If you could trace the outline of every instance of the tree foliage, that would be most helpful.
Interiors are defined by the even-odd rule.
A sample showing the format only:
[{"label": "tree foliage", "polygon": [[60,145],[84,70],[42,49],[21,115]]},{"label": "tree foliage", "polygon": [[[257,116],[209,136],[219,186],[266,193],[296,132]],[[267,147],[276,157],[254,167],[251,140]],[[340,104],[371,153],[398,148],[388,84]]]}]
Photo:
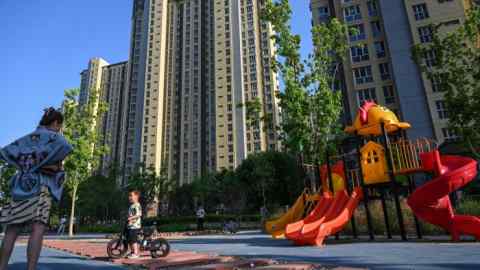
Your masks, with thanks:
[{"label": "tree foliage", "polygon": [[282,205],[289,205],[304,188],[303,182],[299,180],[301,174],[293,156],[285,153],[271,151],[252,154],[234,171],[226,170],[219,172],[206,174],[196,179],[191,183],[175,188],[171,194],[172,214],[187,215],[194,214],[195,207],[202,204],[209,213],[216,211],[221,204],[229,214],[245,214],[258,213],[259,209],[265,205],[270,208],[275,208]]},{"label": "tree foliage", "polygon": [[65,118],[64,125],[64,134],[66,138],[73,147],[73,151],[65,161],[64,166],[67,175],[66,184],[70,192],[72,200],[70,215],[69,235],[73,235],[73,223],[75,215],[75,205],[78,199],[78,192],[79,186],[91,176],[94,169],[98,168],[100,158],[109,150],[103,145],[99,144],[99,131],[97,124],[107,109],[107,104],[99,99],[98,90],[93,89],[90,91],[88,103],[81,106],[78,102],[79,90],[77,89],[65,90],[65,98],[63,104],[63,110]]},{"label": "tree foliage", "polygon": [[[480,142],[480,37],[480,7],[475,7],[470,11],[464,24],[453,30],[449,29],[449,26],[442,23],[431,25],[433,32],[432,37],[432,42],[414,46],[413,51],[413,58],[419,65],[430,81],[436,83],[439,91],[444,92],[445,103],[449,119],[449,127],[456,131],[464,143],[466,143],[477,158],[480,158],[480,154],[477,150]],[[434,57],[432,62],[425,61],[427,55]]]},{"label": "tree foliage", "polygon": [[0,159],[0,206],[7,204],[10,198],[10,180],[13,176],[15,174],[16,170],[13,166],[9,166],[4,162]]},{"label": "tree foliage", "polygon": [[144,211],[148,210],[148,207],[158,207],[157,203],[166,197],[166,196],[172,187],[172,182],[168,177],[166,169],[162,169],[158,175],[153,168],[147,169],[143,166],[139,166],[135,173],[129,176],[127,187],[131,190],[136,190],[140,191],[141,195],[141,203],[144,207],[143,208]]},{"label": "tree foliage", "polygon": [[89,223],[96,221],[100,221],[107,222],[115,220],[120,220],[125,217],[125,213],[128,208],[126,194],[120,187],[117,182],[118,178],[115,174],[111,174],[107,176],[97,175],[89,177],[80,187],[78,191],[79,197],[77,202],[78,206],[77,208],[82,217],[82,221]]},{"label": "tree foliage", "polygon": [[341,61],[345,56],[347,49],[347,38],[348,28],[336,19],[317,25],[312,28],[313,41],[315,50],[303,61],[300,52],[301,37],[292,33],[290,23],[292,12],[289,0],[282,0],[276,1],[268,0],[264,14],[264,20],[272,24],[277,57],[272,64],[275,70],[280,74],[284,84],[284,90],[278,94],[282,111],[281,131],[284,144],[292,153],[304,153],[307,159],[313,162],[322,162],[329,143],[340,134],[340,118],[342,111],[342,102],[341,91],[337,91],[337,83],[336,76],[339,70]]}]

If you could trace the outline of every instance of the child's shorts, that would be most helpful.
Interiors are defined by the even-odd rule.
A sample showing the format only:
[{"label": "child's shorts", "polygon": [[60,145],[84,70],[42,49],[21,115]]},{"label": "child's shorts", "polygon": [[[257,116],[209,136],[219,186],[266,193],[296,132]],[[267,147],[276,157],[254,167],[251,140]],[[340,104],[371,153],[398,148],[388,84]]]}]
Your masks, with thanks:
[{"label": "child's shorts", "polygon": [[141,230],[139,229],[128,229],[127,232],[127,240],[129,244],[137,243],[139,240],[139,235]]}]

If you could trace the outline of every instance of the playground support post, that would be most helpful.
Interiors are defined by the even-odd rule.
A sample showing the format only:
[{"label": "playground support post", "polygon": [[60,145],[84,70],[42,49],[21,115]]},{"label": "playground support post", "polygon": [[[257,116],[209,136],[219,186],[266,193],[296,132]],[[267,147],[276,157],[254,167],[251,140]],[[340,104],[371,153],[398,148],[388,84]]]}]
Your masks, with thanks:
[{"label": "playground support post", "polygon": [[327,169],[329,190],[330,188],[333,193],[334,191],[333,180],[332,175],[332,171],[330,161],[330,154],[328,148],[326,151],[326,163]]},{"label": "playground support post", "polygon": [[381,122],[381,128],[383,137],[382,141],[385,149],[385,154],[387,162],[387,168],[394,197],[395,204],[397,215],[397,219],[399,224],[401,236],[402,240],[406,241],[407,239],[402,212],[400,202],[398,191],[398,185],[395,179],[395,176],[393,170],[393,162],[391,158],[390,152],[389,141],[388,133],[385,126],[385,123]]},{"label": "playground support post", "polygon": [[[418,239],[422,239],[423,238],[421,225],[416,215],[413,215]],[[414,180],[411,176],[408,176],[409,186],[409,191],[410,195],[414,191],[416,186]]]},{"label": "playground support post", "polygon": [[[344,154],[346,153],[343,153],[342,157],[344,176],[345,174],[345,183],[347,187],[347,192],[348,190],[349,194],[352,194],[352,190],[353,191],[349,184],[349,178],[354,186],[355,182],[354,179],[350,179],[347,169],[347,165],[345,156]],[[357,239],[358,237],[357,229],[356,225],[355,214],[354,212],[352,215],[351,221],[352,231],[354,239]]]},{"label": "playground support post", "polygon": [[[416,229],[417,237],[418,239],[422,239],[423,238],[422,234],[422,230],[421,225],[416,215],[413,215],[414,220]],[[408,175],[408,190],[409,194],[412,194],[416,187],[414,178],[410,175]],[[401,132],[401,137],[406,141],[408,140],[408,136],[406,130],[402,129]]]},{"label": "playground support post", "polygon": [[298,154],[298,164],[300,171],[300,177],[303,179],[304,183],[304,187],[307,187],[306,170],[305,171],[304,158],[303,153],[299,153],[301,154]]},{"label": "playground support post", "polygon": [[355,133],[357,139],[355,143],[356,145],[357,156],[358,160],[359,172],[360,183],[362,187],[363,191],[363,195],[364,199],[363,199],[366,215],[368,231],[370,240],[374,240],[375,239],[373,229],[372,218],[371,213],[369,207],[369,198],[368,189],[365,184],[364,179],[364,177],[362,167],[362,159],[360,149],[360,144],[359,140],[360,138],[357,133],[356,135]]},{"label": "playground support post", "polygon": [[319,188],[319,191],[322,195],[325,190],[325,188],[322,184],[321,175],[321,165],[317,163],[315,165],[315,177],[317,184]]},{"label": "playground support post", "polygon": [[[327,172],[328,176],[329,186],[332,192],[333,194],[335,190],[334,189],[333,182],[332,171],[330,161],[330,153],[328,148],[327,147],[326,154],[326,160]],[[339,233],[335,234],[335,239],[338,240],[339,240]]]},{"label": "playground support post", "polygon": [[385,197],[385,192],[383,188],[380,188],[380,196],[383,212],[386,230],[388,239],[392,239],[391,225],[390,224]]}]

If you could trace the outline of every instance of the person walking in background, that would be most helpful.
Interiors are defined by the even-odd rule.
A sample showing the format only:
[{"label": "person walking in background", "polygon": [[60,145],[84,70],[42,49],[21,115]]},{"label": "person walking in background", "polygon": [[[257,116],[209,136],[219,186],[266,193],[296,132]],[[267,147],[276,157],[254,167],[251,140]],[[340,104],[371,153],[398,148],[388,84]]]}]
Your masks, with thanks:
[{"label": "person walking in background", "polygon": [[59,227],[57,231],[57,235],[62,235],[64,234],[67,221],[67,219],[65,215],[64,214],[60,220],[59,225]]},{"label": "person walking in background", "polygon": [[197,211],[196,213],[197,219],[197,230],[200,231],[204,230],[204,221],[206,213],[203,207],[204,206],[200,206]]},{"label": "person walking in background", "polygon": [[265,205],[260,208],[261,224],[262,230],[265,230],[265,224],[268,218],[268,214],[269,215],[267,207]]},{"label": "person walking in background", "polygon": [[0,270],[6,270],[11,255],[17,238],[24,226],[31,226],[31,231],[27,249],[27,270],[37,270],[37,265],[42,246],[44,234],[49,223],[50,212],[53,201],[59,202],[63,191],[64,174],[62,162],[72,151],[72,147],[61,134],[64,119],[61,112],[52,108],[46,109],[37,129],[33,132],[0,149],[0,158],[10,165],[16,168],[17,172],[11,180],[10,189],[11,197],[10,201],[2,210],[0,216],[0,223],[7,226],[0,253]]}]

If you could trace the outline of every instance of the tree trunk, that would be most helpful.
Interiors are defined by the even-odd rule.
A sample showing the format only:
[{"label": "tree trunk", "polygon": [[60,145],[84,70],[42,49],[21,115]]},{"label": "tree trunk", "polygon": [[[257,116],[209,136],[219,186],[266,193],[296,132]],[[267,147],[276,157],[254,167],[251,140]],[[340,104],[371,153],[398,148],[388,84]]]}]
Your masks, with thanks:
[{"label": "tree trunk", "polygon": [[77,197],[78,184],[74,184],[73,187],[72,198],[70,215],[69,226],[69,237],[73,237],[74,233],[73,231],[74,227],[75,211],[75,209]]}]

